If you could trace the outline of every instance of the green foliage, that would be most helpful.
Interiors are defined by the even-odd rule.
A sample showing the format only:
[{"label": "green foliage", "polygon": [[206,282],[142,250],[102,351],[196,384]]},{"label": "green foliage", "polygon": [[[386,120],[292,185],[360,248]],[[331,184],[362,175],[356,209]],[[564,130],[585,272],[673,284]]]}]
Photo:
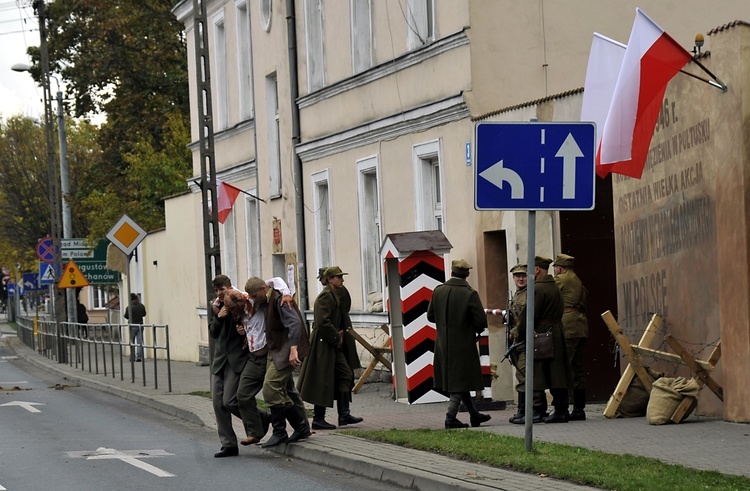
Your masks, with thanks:
[{"label": "green foliage", "polygon": [[482,431],[424,430],[348,430],[343,433],[368,439],[438,453],[447,456],[520,472],[533,473],[606,489],[622,491],[648,491],[704,489],[717,491],[750,489],[750,479],[738,476],[730,476],[711,471],[702,471],[665,463],[653,459],[629,455],[612,454],[564,445],[540,442],[535,443],[533,452],[526,452],[524,439]]}]

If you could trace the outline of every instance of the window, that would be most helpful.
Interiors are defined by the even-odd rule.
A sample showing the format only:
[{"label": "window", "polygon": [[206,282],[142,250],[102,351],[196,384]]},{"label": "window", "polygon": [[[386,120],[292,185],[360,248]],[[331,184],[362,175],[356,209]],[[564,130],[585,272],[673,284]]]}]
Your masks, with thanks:
[{"label": "window", "polygon": [[370,292],[377,291],[382,291],[381,275],[382,267],[380,259],[381,234],[380,211],[378,180],[377,157],[373,157],[357,162],[359,181],[358,186],[359,194],[360,248],[361,252],[363,291],[365,300]]},{"label": "window", "polygon": [[372,66],[372,33],[371,10],[371,0],[351,0],[351,26],[352,60],[353,73],[359,73],[368,69]]},{"label": "window", "polygon": [[[101,309],[107,309],[110,298],[110,285],[95,285],[91,284],[89,290],[89,300],[88,305],[90,310]],[[127,307],[127,303],[121,303],[121,308],[124,312],[124,308]]]},{"label": "window", "polygon": [[435,19],[434,0],[407,0],[406,12],[407,18],[407,46],[409,50],[415,49],[427,44],[435,39]]},{"label": "window", "polygon": [[234,285],[237,286],[239,283],[237,265],[237,250],[235,226],[235,213],[236,207],[233,207],[223,225],[222,253],[223,265],[223,273],[232,279]]},{"label": "window", "polygon": [[268,145],[269,181],[270,185],[269,196],[273,198],[281,197],[281,165],[280,142],[279,112],[278,95],[278,84],[276,72],[266,77],[266,97],[267,107]]},{"label": "window", "polygon": [[216,109],[214,114],[216,123],[215,130],[227,128],[229,123],[228,112],[228,86],[226,74],[227,70],[226,49],[226,36],[223,13],[214,17],[214,67],[213,80],[215,80],[216,92]]},{"label": "window", "polygon": [[304,4],[305,10],[306,41],[308,90],[311,92],[325,86],[325,79],[324,74],[325,68],[324,64],[323,27],[323,19],[322,0],[305,0]]},{"label": "window", "polygon": [[313,193],[314,215],[314,230],[316,249],[316,254],[317,268],[331,266],[333,262],[332,243],[331,237],[332,233],[332,226],[331,222],[328,171],[326,170],[313,175]]},{"label": "window", "polygon": [[[259,214],[259,205],[256,199],[246,195],[245,197],[246,213],[246,230],[247,252],[247,278],[254,276],[261,277],[261,252],[260,237]],[[250,193],[256,196],[256,190],[251,188]]]},{"label": "window", "polygon": [[439,140],[414,146],[413,150],[416,205],[416,230],[440,230],[445,232],[444,215],[442,200],[443,193],[439,149]]},{"label": "window", "polygon": [[252,85],[252,70],[250,24],[249,12],[246,1],[236,2],[236,7],[238,67],[239,107],[241,121],[252,118],[253,112]]}]

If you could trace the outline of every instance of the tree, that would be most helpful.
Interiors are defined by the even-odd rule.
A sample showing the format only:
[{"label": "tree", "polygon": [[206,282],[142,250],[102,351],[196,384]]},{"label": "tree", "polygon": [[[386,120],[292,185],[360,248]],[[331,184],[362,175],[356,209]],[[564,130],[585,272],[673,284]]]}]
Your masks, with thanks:
[{"label": "tree", "polygon": [[[52,70],[60,73],[74,102],[74,115],[79,116],[105,112],[106,120],[98,130],[96,139],[100,152],[80,181],[74,207],[85,221],[90,236],[102,236],[125,211],[137,220],[140,216],[147,228],[164,227],[162,190],[171,194],[186,189],[186,180],[192,171],[189,151],[174,151],[189,144],[189,132],[177,130],[189,126],[189,113],[187,55],[182,26],[171,12],[172,0],[57,0],[49,4],[49,53]],[[146,172],[138,162],[139,157],[150,159],[150,172]],[[30,49],[33,58],[38,61],[38,50]],[[158,182],[151,182],[157,174]]]}]

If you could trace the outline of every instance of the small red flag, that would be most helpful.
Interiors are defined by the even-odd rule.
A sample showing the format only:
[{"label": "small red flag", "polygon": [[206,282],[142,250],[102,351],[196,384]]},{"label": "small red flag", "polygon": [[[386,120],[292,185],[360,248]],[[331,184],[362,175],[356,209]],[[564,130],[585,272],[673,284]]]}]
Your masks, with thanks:
[{"label": "small red flag", "polygon": [[219,223],[223,224],[231,211],[234,203],[242,190],[236,187],[222,181],[218,181],[217,190],[218,219]]}]

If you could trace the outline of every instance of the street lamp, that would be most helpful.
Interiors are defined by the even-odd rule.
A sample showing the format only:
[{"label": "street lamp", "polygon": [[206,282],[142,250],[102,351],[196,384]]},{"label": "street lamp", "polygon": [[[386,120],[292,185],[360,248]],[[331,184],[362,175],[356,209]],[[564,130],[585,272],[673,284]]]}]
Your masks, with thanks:
[{"label": "street lamp", "polygon": [[[60,155],[60,179],[62,210],[63,238],[68,239],[72,238],[72,216],[68,197],[70,192],[69,185],[69,177],[67,157],[67,143],[63,104],[63,96],[60,83],[55,76],[50,76],[56,80],[58,90],[56,94],[57,106],[59,151]],[[67,320],[72,323],[77,323],[77,313],[75,293],[74,289],[68,288],[66,292]],[[12,70],[18,72],[30,72],[31,68],[28,64],[18,63],[11,67]]]}]

